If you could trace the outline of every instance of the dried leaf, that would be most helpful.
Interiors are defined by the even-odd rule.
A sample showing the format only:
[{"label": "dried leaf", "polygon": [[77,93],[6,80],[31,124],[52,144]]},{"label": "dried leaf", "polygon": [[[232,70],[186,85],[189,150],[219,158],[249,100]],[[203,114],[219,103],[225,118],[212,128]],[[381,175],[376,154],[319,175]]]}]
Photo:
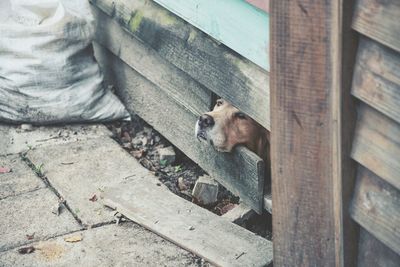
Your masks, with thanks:
[{"label": "dried leaf", "polygon": [[98,199],[95,193],[90,199],[89,197],[89,201],[94,202],[96,202]]},{"label": "dried leaf", "polygon": [[82,240],[82,235],[78,234],[79,235],[68,236],[70,237],[64,237],[64,241],[72,243],[79,242]]},{"label": "dried leaf", "polygon": [[34,239],[34,237],[35,233],[34,233],[30,235],[28,233],[26,236],[29,241],[30,240]]},{"label": "dried leaf", "polygon": [[12,171],[12,169],[5,167],[0,167],[0,174],[7,173],[13,172]]},{"label": "dried leaf", "polygon": [[183,177],[179,177],[178,180],[178,187],[180,191],[184,191],[188,189],[184,181]]},{"label": "dried leaf", "polygon": [[34,252],[35,250],[36,249],[32,246],[27,246],[29,247],[23,247],[19,249],[18,248],[18,253],[23,254],[29,254]]}]

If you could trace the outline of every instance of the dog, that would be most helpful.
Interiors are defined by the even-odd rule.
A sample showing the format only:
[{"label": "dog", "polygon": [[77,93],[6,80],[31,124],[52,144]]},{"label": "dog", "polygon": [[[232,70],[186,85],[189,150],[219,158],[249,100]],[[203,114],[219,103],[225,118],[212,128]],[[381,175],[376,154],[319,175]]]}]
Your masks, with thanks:
[{"label": "dog", "polygon": [[212,111],[202,114],[198,119],[195,125],[195,135],[198,140],[206,142],[220,152],[230,152],[238,145],[243,145],[263,159],[266,165],[266,170],[269,174],[270,164],[270,133],[253,119],[242,112],[224,99],[218,99]]}]

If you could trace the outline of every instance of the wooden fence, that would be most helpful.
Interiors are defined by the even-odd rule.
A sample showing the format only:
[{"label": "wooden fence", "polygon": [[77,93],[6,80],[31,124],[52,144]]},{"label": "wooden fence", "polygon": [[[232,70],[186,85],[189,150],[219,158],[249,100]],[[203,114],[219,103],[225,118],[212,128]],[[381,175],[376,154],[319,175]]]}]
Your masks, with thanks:
[{"label": "wooden fence", "polygon": [[233,154],[219,153],[210,147],[196,141],[194,137],[194,125],[199,115],[209,110],[213,104],[214,94],[223,97],[251,116],[269,130],[269,79],[268,72],[219,43],[193,26],[171,13],[151,0],[128,1],[92,0],[93,10],[98,22],[96,37],[96,55],[109,81],[116,85],[119,95],[129,109],[144,119],[182,151],[196,162],[214,178],[234,193],[240,196],[245,203],[259,213],[263,211],[264,199],[264,162],[254,153],[240,146]]},{"label": "wooden fence", "polygon": [[[274,205],[273,227],[274,235],[274,266],[397,266],[400,261],[400,190],[400,2],[396,0],[379,1],[373,0],[336,1],[280,0],[271,1],[270,10],[271,35],[270,72],[246,59],[156,3],[171,2],[144,0],[91,0],[98,23],[95,48],[97,58],[103,67],[107,80],[116,85],[119,95],[129,109],[143,118],[223,185],[240,196],[244,202],[259,213],[264,209],[271,211],[271,199],[263,197],[264,179],[264,163],[258,156],[244,148],[238,148],[231,154],[216,153],[213,149],[194,141],[193,128],[198,116],[211,108],[216,95],[225,98],[271,131],[272,141],[272,201]],[[264,8],[262,1],[249,1]]]}]

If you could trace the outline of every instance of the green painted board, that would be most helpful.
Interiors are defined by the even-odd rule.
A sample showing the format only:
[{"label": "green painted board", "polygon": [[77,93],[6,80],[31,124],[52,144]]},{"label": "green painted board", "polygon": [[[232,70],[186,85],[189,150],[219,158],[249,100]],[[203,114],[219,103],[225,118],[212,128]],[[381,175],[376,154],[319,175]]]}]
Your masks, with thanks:
[{"label": "green painted board", "polygon": [[269,15],[243,0],[153,0],[162,6],[180,17],[238,53],[269,72]]}]

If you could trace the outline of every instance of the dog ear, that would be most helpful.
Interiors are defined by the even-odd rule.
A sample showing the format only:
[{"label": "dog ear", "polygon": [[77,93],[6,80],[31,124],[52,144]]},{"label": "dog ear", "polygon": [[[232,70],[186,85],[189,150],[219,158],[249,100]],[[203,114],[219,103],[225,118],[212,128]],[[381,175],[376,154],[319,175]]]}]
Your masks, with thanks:
[{"label": "dog ear", "polygon": [[270,132],[264,129],[263,129],[261,133],[260,134],[259,139],[257,143],[256,153],[266,162],[269,162],[270,160]]}]

